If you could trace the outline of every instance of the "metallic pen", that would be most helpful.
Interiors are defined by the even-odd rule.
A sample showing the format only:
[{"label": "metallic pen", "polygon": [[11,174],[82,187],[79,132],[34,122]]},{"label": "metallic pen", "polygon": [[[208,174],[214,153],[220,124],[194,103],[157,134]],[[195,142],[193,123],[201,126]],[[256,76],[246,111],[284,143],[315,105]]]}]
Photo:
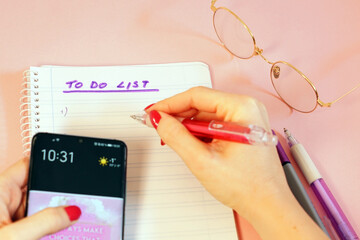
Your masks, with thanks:
[{"label": "metallic pen", "polygon": [[346,240],[359,239],[351,225],[337,202],[317,169],[315,165],[310,158],[304,147],[295,139],[287,129],[283,129],[286,136],[293,156],[303,173],[305,177],[325,211],[329,218],[331,223],[335,230],[341,240]]},{"label": "metallic pen", "polygon": [[[306,191],[294,169],[283,148],[279,140],[276,146],[279,157],[284,170],[285,175],[289,186],[293,194],[299,203],[302,207],[307,213],[318,225],[325,233],[329,236],[329,235],[314,206]],[[274,130],[272,134],[275,134]]]},{"label": "metallic pen", "polygon": [[[199,137],[203,137],[213,139],[219,139],[236,142],[254,145],[276,145],[277,141],[277,137],[270,132],[259,126],[253,125],[243,126],[237,123],[231,122],[225,122],[213,120],[209,122],[196,120],[187,118],[177,118],[193,135]],[[131,115],[132,118],[150,127],[153,127],[147,114],[143,113],[144,114]]]}]

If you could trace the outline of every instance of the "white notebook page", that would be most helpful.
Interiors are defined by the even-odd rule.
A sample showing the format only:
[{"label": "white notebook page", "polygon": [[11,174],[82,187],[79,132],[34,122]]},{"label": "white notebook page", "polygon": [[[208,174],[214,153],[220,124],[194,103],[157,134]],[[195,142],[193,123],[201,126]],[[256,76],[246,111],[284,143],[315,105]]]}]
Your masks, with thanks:
[{"label": "white notebook page", "polygon": [[[160,139],[155,130],[142,125],[129,117],[133,114],[139,113],[150,104],[195,86],[204,86],[211,87],[211,82],[208,66],[202,63],[181,63],[150,65],[99,67],[57,67],[53,66],[31,67],[32,91],[40,94],[32,96],[32,106],[38,105],[39,116],[32,116],[39,119],[33,126],[32,132],[51,132],[122,140],[128,145],[127,188],[125,218],[125,239],[130,240],[189,239],[196,240],[237,239],[235,225],[232,210],[224,206],[213,198],[201,185],[191,173],[183,162],[169,147],[160,145]],[[33,72],[39,72],[36,77]],[[39,81],[34,82],[35,77]]]}]

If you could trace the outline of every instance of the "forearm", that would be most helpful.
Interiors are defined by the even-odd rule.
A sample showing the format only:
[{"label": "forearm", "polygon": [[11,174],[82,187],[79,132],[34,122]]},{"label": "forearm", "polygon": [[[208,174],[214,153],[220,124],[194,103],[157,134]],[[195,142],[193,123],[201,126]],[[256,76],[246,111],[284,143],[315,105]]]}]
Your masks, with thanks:
[{"label": "forearm", "polygon": [[279,240],[284,239],[294,239],[292,240],[301,239],[329,239],[326,235],[306,213],[301,207],[293,196],[288,194],[280,194],[269,200],[258,204],[257,209],[251,212],[251,215],[246,217],[247,219],[253,226],[263,240],[270,239],[275,239]]}]

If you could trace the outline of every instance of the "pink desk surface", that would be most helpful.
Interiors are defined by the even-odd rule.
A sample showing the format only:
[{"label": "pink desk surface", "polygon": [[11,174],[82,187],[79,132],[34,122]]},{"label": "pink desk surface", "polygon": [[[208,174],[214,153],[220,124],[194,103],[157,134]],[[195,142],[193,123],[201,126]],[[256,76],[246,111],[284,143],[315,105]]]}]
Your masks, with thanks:
[{"label": "pink desk surface", "polygon": [[[48,1],[44,0],[28,1],[10,1],[0,0],[0,169],[4,169],[22,156],[22,150],[19,126],[19,102],[22,78],[22,72],[31,65],[36,66],[47,64],[58,65],[117,65],[159,63],[189,61],[202,61],[210,66],[214,89],[253,96],[263,101],[268,109],[272,126],[278,133],[286,126],[304,145],[358,234],[360,233],[360,183],[359,179],[360,165],[358,153],[359,149],[360,119],[360,88],[329,109],[318,108],[314,113],[306,114],[291,111],[284,103],[280,101],[272,87],[269,76],[270,66],[259,57],[255,57],[249,60],[236,59],[220,45],[212,26],[212,13],[210,9],[210,1],[179,1],[159,0],[147,1],[143,0],[133,1],[114,0],[96,1]],[[316,84],[320,97],[325,101],[331,101],[359,82],[360,52],[360,2],[356,0],[330,1],[324,0],[283,1],[279,0],[267,1],[239,1],[219,0],[217,6],[224,5],[234,10],[248,25],[254,34],[258,45],[264,49],[264,55],[271,60],[284,60],[290,62],[302,70]],[[243,239],[254,239],[256,234],[242,218],[241,223]],[[325,214],[308,187],[307,189],[321,215]],[[304,184],[305,181],[296,164],[292,161]],[[285,145],[285,138],[280,138],[281,142]]]}]

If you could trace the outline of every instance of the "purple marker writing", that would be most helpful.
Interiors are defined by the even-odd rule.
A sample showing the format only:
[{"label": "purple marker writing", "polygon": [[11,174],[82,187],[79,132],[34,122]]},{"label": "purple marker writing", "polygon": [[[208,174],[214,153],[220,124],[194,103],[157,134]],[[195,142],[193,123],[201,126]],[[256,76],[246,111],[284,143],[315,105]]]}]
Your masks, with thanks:
[{"label": "purple marker writing", "polygon": [[128,90],[64,90],[63,93],[112,93],[129,92],[159,92],[159,89],[130,89]]}]

